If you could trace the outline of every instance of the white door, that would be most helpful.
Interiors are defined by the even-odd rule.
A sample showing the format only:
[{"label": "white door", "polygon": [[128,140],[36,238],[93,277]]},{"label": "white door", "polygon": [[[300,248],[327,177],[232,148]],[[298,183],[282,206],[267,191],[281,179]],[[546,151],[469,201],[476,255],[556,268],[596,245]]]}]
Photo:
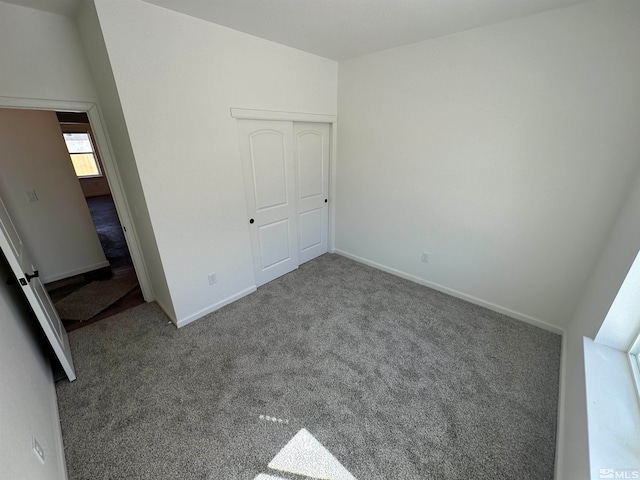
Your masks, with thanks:
[{"label": "white door", "polygon": [[65,330],[52,302],[40,280],[37,272],[31,262],[27,252],[1,199],[0,200],[0,246],[11,268],[46,336],[70,381],[76,380],[76,376],[67,335]]},{"label": "white door", "polygon": [[329,124],[315,123],[294,123],[294,131],[296,152],[297,192],[299,263],[304,263],[327,252],[328,234],[328,208],[329,158]]},{"label": "white door", "polygon": [[238,120],[238,125],[246,195],[255,273],[257,286],[262,285],[291,271],[298,267],[298,255],[296,213],[296,184],[294,160],[293,126],[291,122]]}]

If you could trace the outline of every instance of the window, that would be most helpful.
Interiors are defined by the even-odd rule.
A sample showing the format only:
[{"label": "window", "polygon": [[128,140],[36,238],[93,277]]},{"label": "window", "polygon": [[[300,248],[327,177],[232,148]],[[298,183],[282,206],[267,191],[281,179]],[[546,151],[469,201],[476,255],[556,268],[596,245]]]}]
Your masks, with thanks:
[{"label": "window", "polygon": [[89,131],[79,132],[72,132],[66,131],[63,135],[74,169],[78,178],[102,177],[102,173],[95,152]]}]

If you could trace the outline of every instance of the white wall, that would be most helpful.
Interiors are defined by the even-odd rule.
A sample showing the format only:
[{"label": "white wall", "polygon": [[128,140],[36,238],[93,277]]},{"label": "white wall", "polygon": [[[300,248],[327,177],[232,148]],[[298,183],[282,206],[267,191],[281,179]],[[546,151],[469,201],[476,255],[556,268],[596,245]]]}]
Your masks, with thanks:
[{"label": "white wall", "polygon": [[[179,323],[191,320],[254,288],[254,280],[236,123],[230,116],[230,107],[330,114],[336,114],[337,63],[140,1],[120,2],[97,0],[96,7],[148,207]],[[218,284],[208,286],[207,274],[217,272]]]},{"label": "white wall", "polygon": [[96,100],[92,79],[86,64],[79,35],[72,20],[66,17],[10,4],[0,2],[0,63],[2,70],[0,77],[0,96],[26,98],[92,102]]},{"label": "white wall", "polygon": [[[523,319],[557,328],[566,327],[639,166],[640,82],[640,1],[620,0],[587,3],[344,61],[339,64],[339,124],[336,241],[338,250],[399,271]],[[422,250],[431,253],[429,264],[420,263]]]},{"label": "white wall", "polygon": [[165,276],[165,270],[157,247],[156,238],[147,207],[147,202],[141,184],[135,157],[132,149],[126,122],[123,114],[118,91],[114,79],[96,11],[92,2],[84,2],[77,18],[78,27],[101,104],[105,122],[109,131],[111,146],[119,169],[121,182],[126,195],[147,271],[155,299],[169,317],[175,321],[175,311]]},{"label": "white wall", "polygon": [[[47,111],[0,109],[0,195],[44,283],[95,270],[110,265],[106,259],[82,191],[72,166],[55,112]],[[38,200],[30,203],[26,194],[34,190]]]},{"label": "white wall", "polygon": [[[0,433],[0,464],[2,468],[2,479],[60,480],[67,479],[54,383],[48,357],[41,345],[42,333],[37,321],[30,311],[18,286],[6,286],[4,280],[12,274],[4,257],[0,251],[0,304],[0,317],[2,321],[2,334],[0,338]],[[32,437],[37,439],[45,453],[45,464],[41,463],[32,450]]]}]

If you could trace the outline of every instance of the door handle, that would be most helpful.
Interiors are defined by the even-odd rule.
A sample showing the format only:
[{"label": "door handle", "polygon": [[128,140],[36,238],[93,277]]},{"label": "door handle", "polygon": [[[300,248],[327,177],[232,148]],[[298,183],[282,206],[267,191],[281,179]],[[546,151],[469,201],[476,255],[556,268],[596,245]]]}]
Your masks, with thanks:
[{"label": "door handle", "polygon": [[249,220],[249,223],[252,224],[254,223],[254,219],[253,218]]},{"label": "door handle", "polygon": [[30,275],[30,274],[25,273],[25,275],[27,282],[29,282],[34,278],[38,278],[39,276],[39,272],[38,270],[34,270],[33,274]]},{"label": "door handle", "polygon": [[[25,273],[25,275],[26,279],[22,278],[18,279],[19,283],[23,286],[27,286],[33,278],[38,278],[39,276],[39,271],[35,269],[32,275]],[[9,283],[9,281],[6,282]]]}]

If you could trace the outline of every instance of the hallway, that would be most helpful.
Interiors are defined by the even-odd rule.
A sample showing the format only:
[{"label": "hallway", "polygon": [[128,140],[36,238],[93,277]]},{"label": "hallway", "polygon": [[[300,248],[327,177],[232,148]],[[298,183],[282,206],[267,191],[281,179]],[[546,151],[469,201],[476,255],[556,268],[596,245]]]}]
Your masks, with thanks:
[{"label": "hallway", "polygon": [[[92,197],[86,199],[90,213],[105,255],[110,264],[110,267],[60,280],[46,285],[47,290],[55,304],[95,281],[101,281],[110,280],[109,285],[116,283],[128,284],[136,279],[136,275],[122,229],[112,197],[108,195]],[[63,324],[68,332],[72,331],[144,303],[144,299],[139,284],[132,289],[97,313],[89,318],[81,321],[64,318],[63,314],[59,311]]]}]

